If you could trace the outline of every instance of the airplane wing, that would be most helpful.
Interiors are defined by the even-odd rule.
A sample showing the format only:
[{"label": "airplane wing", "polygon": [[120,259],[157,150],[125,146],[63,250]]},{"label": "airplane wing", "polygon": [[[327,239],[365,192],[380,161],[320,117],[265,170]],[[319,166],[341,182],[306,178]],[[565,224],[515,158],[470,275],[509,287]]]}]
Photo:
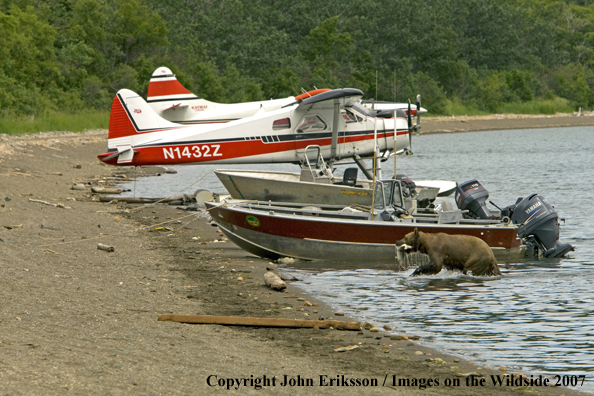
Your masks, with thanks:
[{"label": "airplane wing", "polygon": [[340,89],[336,89],[320,93],[314,96],[308,97],[300,101],[298,108],[299,109],[309,106],[316,108],[330,108],[334,107],[335,99],[339,101],[341,107],[349,107],[358,102],[364,94],[361,90],[352,88],[344,88]]},{"label": "airplane wing", "polygon": [[350,107],[361,100],[363,93],[361,90],[352,88],[342,88],[320,93],[314,96],[306,98],[298,102],[299,104],[296,109],[305,111],[313,109],[317,110],[326,109],[333,109],[332,135],[331,146],[331,158],[337,158],[337,148],[339,129],[339,125],[340,107]]}]

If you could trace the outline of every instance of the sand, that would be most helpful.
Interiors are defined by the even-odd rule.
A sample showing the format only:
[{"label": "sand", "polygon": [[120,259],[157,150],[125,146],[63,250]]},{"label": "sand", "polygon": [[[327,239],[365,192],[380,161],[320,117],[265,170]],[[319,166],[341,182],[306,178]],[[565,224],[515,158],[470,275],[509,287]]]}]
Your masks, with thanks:
[{"label": "sand", "polygon": [[[286,292],[272,291],[264,285],[263,276],[267,269],[276,270],[277,265],[244,252],[223,238],[203,212],[188,212],[169,205],[132,205],[98,202],[90,187],[119,182],[133,173],[101,164],[95,157],[106,149],[106,131],[92,131],[80,134],[58,133],[0,137],[0,395],[108,395],[295,394],[397,394],[503,395],[537,391],[541,394],[576,394],[566,387],[493,386],[490,376],[508,374],[514,370],[483,367],[422,346],[417,341],[403,339],[398,329],[384,330],[379,322],[380,332],[195,325],[156,321],[160,313],[348,320],[311,295],[305,295],[289,281]],[[423,131],[451,129],[450,123],[426,119]],[[97,249],[98,243],[114,247],[114,253]],[[71,189],[77,182],[86,185],[84,190]],[[477,374],[475,385],[468,383],[471,373]],[[259,381],[265,376],[268,381],[261,390]],[[491,125],[498,120],[484,120],[482,125]],[[594,117],[572,117],[580,122]],[[335,349],[357,346],[341,353]],[[459,381],[459,386],[445,385]],[[474,124],[459,122],[466,127]]]}]

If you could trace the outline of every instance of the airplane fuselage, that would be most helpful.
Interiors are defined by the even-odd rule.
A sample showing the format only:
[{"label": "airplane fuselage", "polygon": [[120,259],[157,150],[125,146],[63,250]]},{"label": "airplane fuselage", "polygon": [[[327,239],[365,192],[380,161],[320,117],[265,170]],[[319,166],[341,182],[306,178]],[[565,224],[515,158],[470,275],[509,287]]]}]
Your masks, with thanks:
[{"label": "airplane fuselage", "polygon": [[[209,163],[217,164],[232,163],[299,163],[303,158],[304,149],[311,145],[321,146],[323,156],[326,160],[352,157],[356,154],[366,156],[373,154],[376,137],[379,150],[394,149],[395,131],[398,151],[408,146],[408,131],[406,117],[378,118],[366,116],[349,107],[340,109],[338,118],[333,101],[304,106],[294,105],[268,112],[262,111],[253,116],[223,124],[187,125],[174,124],[164,121],[160,123],[149,117],[143,119],[139,117],[145,110],[141,102],[118,95],[123,106],[114,101],[110,131],[113,123],[130,121],[130,129],[136,130],[130,135],[114,136],[108,140],[109,152],[98,157],[105,162],[114,165],[163,165]],[[111,153],[133,150],[127,155],[109,157]],[[332,153],[333,134],[336,141],[336,150]],[[337,129],[333,124],[337,120]]]}]

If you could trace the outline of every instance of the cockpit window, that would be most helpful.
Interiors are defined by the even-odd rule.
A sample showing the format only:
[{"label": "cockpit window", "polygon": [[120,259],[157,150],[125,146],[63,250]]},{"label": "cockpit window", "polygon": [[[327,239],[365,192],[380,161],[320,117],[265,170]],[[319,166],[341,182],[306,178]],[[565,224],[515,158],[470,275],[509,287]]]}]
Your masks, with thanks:
[{"label": "cockpit window", "polygon": [[352,112],[348,110],[342,112],[342,116],[346,123],[348,123],[361,122],[362,120],[363,119]]},{"label": "cockpit window", "polygon": [[317,115],[308,115],[303,118],[297,129],[297,132],[311,132],[322,131],[327,128],[327,124]]}]

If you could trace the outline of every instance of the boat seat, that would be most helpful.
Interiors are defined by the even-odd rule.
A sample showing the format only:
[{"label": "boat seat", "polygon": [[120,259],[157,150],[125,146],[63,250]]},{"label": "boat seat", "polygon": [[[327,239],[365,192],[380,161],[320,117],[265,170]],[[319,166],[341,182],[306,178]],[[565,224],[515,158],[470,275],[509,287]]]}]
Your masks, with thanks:
[{"label": "boat seat", "polygon": [[303,182],[315,182],[315,179],[312,172],[309,168],[302,167],[299,180]]},{"label": "boat seat", "polygon": [[449,211],[453,211],[454,209],[452,203],[448,201],[444,201],[441,203],[442,211],[448,212]]},{"label": "boat seat", "polygon": [[441,224],[459,224],[460,222],[463,218],[463,212],[460,210],[455,210],[451,211],[445,211],[439,212],[438,223]]},{"label": "boat seat", "polygon": [[356,185],[358,170],[357,168],[346,168],[343,175],[343,180],[344,181],[335,183],[337,185],[345,185],[354,187],[358,187]]}]

